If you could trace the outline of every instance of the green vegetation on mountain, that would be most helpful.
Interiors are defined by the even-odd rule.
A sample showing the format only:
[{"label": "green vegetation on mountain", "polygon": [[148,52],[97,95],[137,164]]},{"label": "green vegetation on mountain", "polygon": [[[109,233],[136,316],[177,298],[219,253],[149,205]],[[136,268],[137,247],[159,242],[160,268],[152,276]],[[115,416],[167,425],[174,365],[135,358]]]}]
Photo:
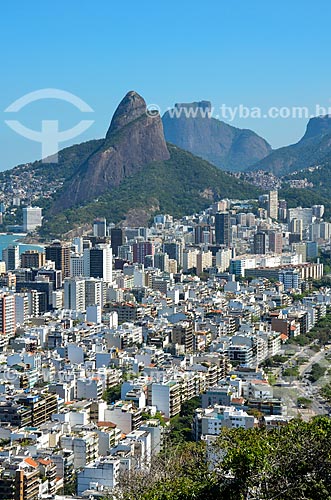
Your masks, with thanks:
[{"label": "green vegetation on mountain", "polygon": [[331,201],[330,197],[327,193],[327,189],[322,190],[311,188],[307,188],[303,189],[286,187],[279,190],[279,197],[285,199],[286,199],[289,208],[293,208],[298,206],[305,207],[309,207],[315,204],[325,204],[325,217],[330,218],[331,216]]},{"label": "green vegetation on mountain", "polygon": [[[74,145],[59,151],[57,162],[48,162],[39,160],[32,163],[24,164],[13,168],[12,170],[0,172],[0,182],[4,182],[8,179],[8,175],[15,176],[19,176],[28,170],[31,177],[32,175],[36,180],[40,179],[44,182],[62,182],[71,177],[79,165],[86,161],[89,156],[95,153],[100,146],[104,142],[103,138],[98,140],[91,140],[78,145]],[[52,156],[48,159],[51,160]]]},{"label": "green vegetation on mountain", "polygon": [[128,472],[121,477],[119,488],[113,494],[117,500],[210,500],[218,499],[234,500],[303,500],[331,500],[331,457],[330,453],[331,431],[331,419],[327,417],[317,417],[308,422],[293,420],[287,425],[268,430],[264,428],[244,429],[223,429],[222,433],[207,450],[204,443],[187,443],[175,448],[166,448],[164,452],[153,460],[151,469]]},{"label": "green vegetation on mountain", "polygon": [[316,198],[320,200],[324,199],[318,203],[324,203],[326,199],[330,204],[331,182],[331,161],[328,160],[313,168],[307,168],[299,171],[294,174],[289,175],[284,179],[307,179],[307,181],[313,184],[312,188],[308,190],[303,190],[305,194],[307,191],[311,193],[313,192]]},{"label": "green vegetation on mountain", "polygon": [[258,189],[229,175],[203,160],[172,145],[168,145],[171,158],[165,161],[154,162],[146,166],[133,176],[124,178],[120,185],[86,205],[65,210],[60,213],[49,216],[46,211],[44,224],[40,235],[49,236],[57,236],[66,232],[76,226],[92,222],[94,217],[105,217],[109,220],[116,223],[124,220],[127,214],[135,209],[144,210],[148,219],[155,213],[169,213],[176,217],[196,212],[207,207],[215,200],[225,197],[244,199],[257,197],[259,193]]}]

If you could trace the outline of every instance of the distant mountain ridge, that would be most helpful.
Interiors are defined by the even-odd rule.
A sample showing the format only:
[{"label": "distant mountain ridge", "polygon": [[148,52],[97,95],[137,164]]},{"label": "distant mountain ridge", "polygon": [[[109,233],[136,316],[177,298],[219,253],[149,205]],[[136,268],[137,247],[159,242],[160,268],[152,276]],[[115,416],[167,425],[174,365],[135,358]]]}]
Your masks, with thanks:
[{"label": "distant mountain ridge", "polygon": [[331,160],[331,116],[324,116],[311,118],[308,122],[304,136],[295,144],[274,150],[269,156],[261,160],[246,170],[262,170],[269,171],[279,176],[287,175],[295,171],[327,162]]},{"label": "distant mountain ridge", "polygon": [[[200,210],[221,197],[228,196],[238,198],[255,196],[259,191],[251,185],[241,181],[203,160],[177,147],[166,143],[161,119],[158,114],[148,113],[146,103],[140,95],[131,91],[123,99],[115,112],[105,138],[73,146],[59,152],[59,164],[46,165],[52,170],[50,181],[56,177],[56,168],[65,177],[67,160],[69,167],[67,176],[53,198],[53,202],[46,204],[44,232],[54,236],[65,229],[70,229],[73,225],[89,223],[96,216],[104,216],[115,223],[129,218],[131,224],[135,219],[141,223],[147,223],[152,214],[158,211],[167,211],[177,216]],[[40,169],[46,176],[48,171],[38,164],[33,168]]]},{"label": "distant mountain ridge", "polygon": [[[44,223],[41,232],[46,238],[60,235],[75,227],[91,223],[94,217],[103,216],[111,222],[143,225],[148,223],[154,213],[170,213],[177,217],[204,209],[214,201],[223,197],[250,199],[261,193],[259,189],[218,168],[207,161],[165,141],[162,122],[158,114],[148,113],[144,99],[132,90],[124,98],[115,112],[105,138],[89,141],[66,148],[58,152],[58,163],[44,163],[40,161],[19,166],[9,171],[0,173],[0,180],[3,192],[8,193],[8,205],[16,192],[28,193],[26,200],[30,203],[29,194],[36,193],[33,202],[44,209]],[[322,158],[324,167],[311,173],[314,189],[283,189],[280,195],[286,198],[294,207],[296,203],[317,203],[321,202],[329,207],[329,182],[323,182],[323,175],[329,175],[331,162],[326,161],[330,157],[331,137],[331,117],[320,117],[309,122],[304,138],[296,145],[273,152],[264,160],[266,164],[282,151],[286,151],[283,161],[288,160],[289,152],[295,157],[290,166],[298,165],[300,159],[304,169],[312,160],[312,152],[318,158]],[[233,139],[233,128],[215,120],[217,135],[220,127],[229,135],[229,147],[233,149],[236,143]],[[209,100],[191,104],[195,110],[202,110],[208,116],[210,109]],[[246,131],[240,130],[237,142],[245,141]],[[197,127],[198,132],[201,126],[190,123],[189,127]],[[179,109],[190,104],[180,103]],[[252,136],[248,130],[249,142]]]},{"label": "distant mountain ridge", "polygon": [[235,172],[244,170],[270,154],[272,150],[271,146],[265,140],[249,129],[239,129],[212,117],[210,113],[212,106],[208,100],[189,103],[177,103],[173,109],[166,112],[162,118],[165,137],[167,141],[204,159],[222,169]]}]

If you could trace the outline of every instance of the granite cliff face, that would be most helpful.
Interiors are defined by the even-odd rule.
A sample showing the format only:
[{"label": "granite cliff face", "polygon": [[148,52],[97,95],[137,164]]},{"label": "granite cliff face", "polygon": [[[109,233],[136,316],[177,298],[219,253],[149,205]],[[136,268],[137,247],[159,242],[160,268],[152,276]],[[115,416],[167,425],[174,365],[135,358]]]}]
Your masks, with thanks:
[{"label": "granite cliff face", "polygon": [[166,160],[170,158],[164,137],[162,122],[159,115],[149,115],[146,111],[146,104],[143,98],[135,92],[131,91],[124,98],[119,105],[113,117],[105,139],[99,148],[80,166],[64,188],[56,206],[62,209],[85,203],[118,186],[124,179],[137,173],[146,165],[152,162]]},{"label": "granite cliff face", "polygon": [[183,149],[203,158],[222,169],[232,171],[242,171],[270,154],[272,148],[266,141],[251,130],[236,128],[210,116],[212,107],[210,101],[202,101],[190,103],[179,103],[171,110],[166,112],[162,118],[166,140],[170,143],[174,144]]},{"label": "granite cliff face", "polygon": [[325,163],[331,161],[331,117],[328,115],[311,118],[308,122],[304,136],[296,143],[273,151],[268,157],[260,161],[253,166],[250,170],[258,170],[260,169],[268,171],[280,176],[290,174],[299,170]]},{"label": "granite cliff face", "polygon": [[307,125],[306,131],[302,139],[305,140],[313,137],[320,136],[331,133],[331,115],[326,115],[324,116],[318,116],[310,119]]}]

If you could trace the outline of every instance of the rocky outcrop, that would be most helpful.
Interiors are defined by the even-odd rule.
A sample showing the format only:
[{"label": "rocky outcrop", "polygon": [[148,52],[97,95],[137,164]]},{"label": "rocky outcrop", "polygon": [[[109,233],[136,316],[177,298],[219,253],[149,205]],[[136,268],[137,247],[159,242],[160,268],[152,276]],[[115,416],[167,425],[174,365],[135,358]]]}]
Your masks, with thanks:
[{"label": "rocky outcrop", "polygon": [[310,167],[325,163],[331,161],[331,117],[328,115],[325,116],[315,117],[309,120],[304,136],[297,143],[275,150],[266,158],[260,161],[252,167],[252,170],[264,170],[269,171],[279,176],[288,174]]},{"label": "rocky outcrop", "polygon": [[302,139],[303,140],[309,139],[313,137],[320,136],[331,133],[331,115],[321,116],[315,117],[310,119],[307,125],[306,131]]},{"label": "rocky outcrop", "polygon": [[174,109],[167,111],[162,118],[166,140],[171,143],[194,154],[203,158],[222,169],[232,171],[242,171],[270,154],[272,148],[266,141],[251,130],[235,128],[211,116],[212,106],[208,100],[190,103],[176,103]]},{"label": "rocky outcrop", "polygon": [[157,114],[150,115],[146,111],[146,104],[143,98],[132,90],[124,98],[119,105],[113,117],[105,139],[100,148],[89,157],[79,168],[64,188],[58,203],[63,208],[67,208],[85,203],[118,186],[124,178],[134,175],[146,165],[152,162],[166,160],[170,157],[164,137],[161,117]]}]

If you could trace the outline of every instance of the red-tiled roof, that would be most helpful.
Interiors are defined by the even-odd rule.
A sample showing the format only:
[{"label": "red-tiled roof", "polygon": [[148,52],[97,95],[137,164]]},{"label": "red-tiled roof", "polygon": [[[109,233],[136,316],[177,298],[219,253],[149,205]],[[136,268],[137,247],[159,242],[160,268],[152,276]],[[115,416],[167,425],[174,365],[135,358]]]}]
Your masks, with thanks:
[{"label": "red-tiled roof", "polygon": [[36,468],[38,467],[38,463],[30,457],[28,457],[24,459],[24,462],[33,467]]}]

